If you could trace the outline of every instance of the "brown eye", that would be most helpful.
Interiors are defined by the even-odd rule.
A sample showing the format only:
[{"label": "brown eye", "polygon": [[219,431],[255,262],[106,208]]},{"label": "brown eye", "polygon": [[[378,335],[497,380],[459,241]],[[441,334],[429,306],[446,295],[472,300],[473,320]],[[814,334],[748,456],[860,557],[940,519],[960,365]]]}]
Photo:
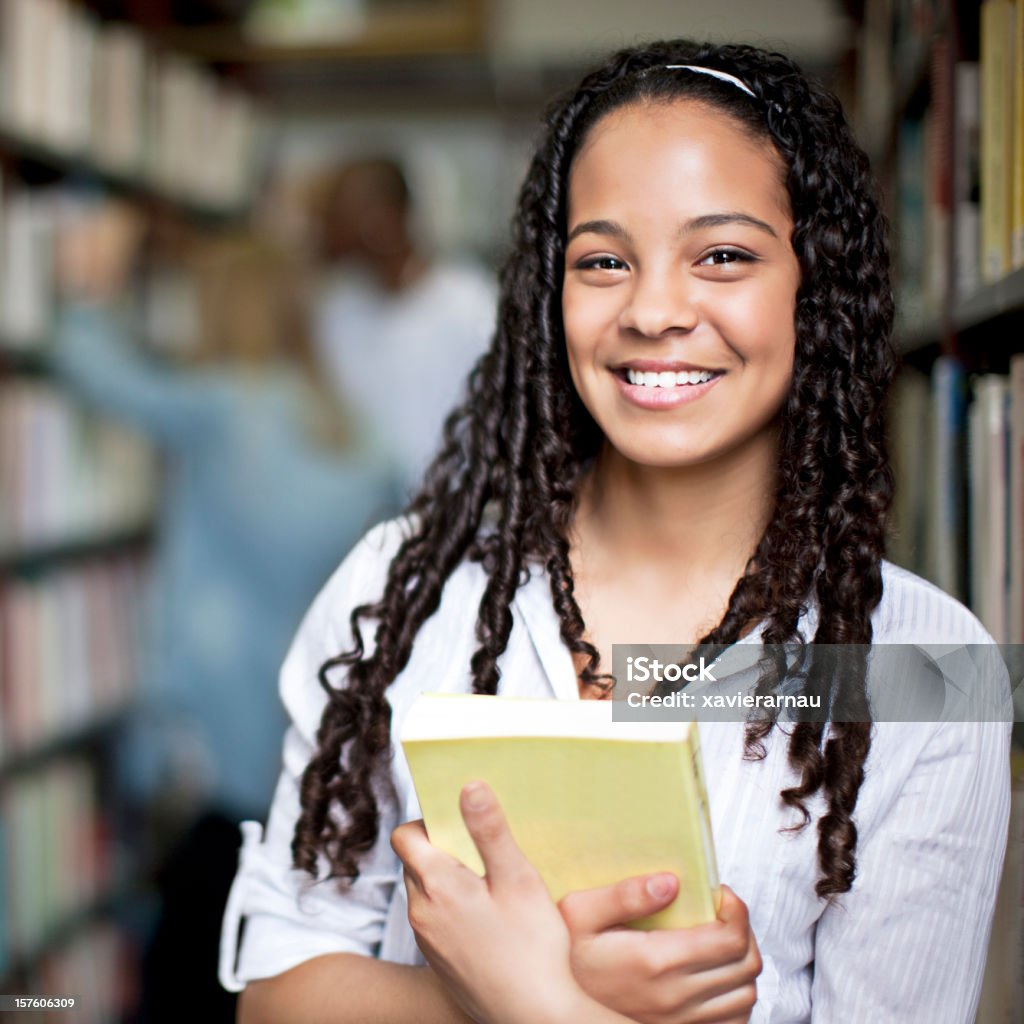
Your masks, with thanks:
[{"label": "brown eye", "polygon": [[754,262],[755,258],[742,250],[727,248],[720,248],[712,251],[700,260],[700,265],[722,266],[742,262]]},{"label": "brown eye", "polygon": [[626,264],[617,258],[612,256],[603,255],[603,256],[590,257],[579,261],[576,265],[577,269],[587,270],[592,269],[614,271],[626,269]]}]

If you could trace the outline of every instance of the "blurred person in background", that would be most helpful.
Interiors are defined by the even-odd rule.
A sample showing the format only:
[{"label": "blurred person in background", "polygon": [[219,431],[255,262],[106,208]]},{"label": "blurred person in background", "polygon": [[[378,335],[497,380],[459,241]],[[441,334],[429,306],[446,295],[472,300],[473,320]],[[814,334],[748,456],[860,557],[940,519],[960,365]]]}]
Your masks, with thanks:
[{"label": "blurred person in background", "polygon": [[390,510],[398,492],[394,475],[378,454],[352,437],[316,369],[293,262],[269,241],[239,232],[201,245],[190,260],[198,292],[200,339],[191,369],[162,366],[132,345],[118,309],[135,265],[142,224],[133,210],[112,205],[69,224],[62,233],[58,272],[63,302],[55,351],[58,370],[88,403],[147,434],[167,458],[156,557],[156,588],[142,705],[130,730],[122,759],[128,786],[139,803],[180,807],[169,831],[178,836],[160,871],[162,907],[143,968],[142,1021],[176,1020],[201,1006],[204,1020],[234,1020],[233,999],[217,986],[215,972],[219,924],[237,856],[239,821],[266,806],[280,768],[279,753],[285,720],[276,691],[277,669],[310,597],[371,521]]},{"label": "blurred person in background", "polygon": [[439,446],[444,418],[461,397],[461,388],[477,358],[486,350],[495,326],[497,293],[493,279],[480,267],[430,257],[416,241],[411,193],[401,166],[388,158],[369,158],[346,163],[324,176],[316,190],[314,225],[319,251],[327,270],[318,298],[315,341],[340,397],[357,412],[399,463],[407,492],[417,487],[428,462]]}]

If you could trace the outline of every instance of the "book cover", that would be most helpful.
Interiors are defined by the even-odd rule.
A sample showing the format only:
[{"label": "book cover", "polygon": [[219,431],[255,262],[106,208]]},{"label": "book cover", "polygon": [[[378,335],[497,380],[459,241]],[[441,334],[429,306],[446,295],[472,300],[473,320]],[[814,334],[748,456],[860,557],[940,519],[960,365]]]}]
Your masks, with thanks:
[{"label": "book cover", "polygon": [[1012,267],[1017,268],[1024,267],[1024,0],[1017,0],[1016,9],[1012,67],[1012,84],[1014,112],[1011,253]]},{"label": "book cover", "polygon": [[697,725],[689,722],[613,722],[611,702],[535,700],[480,696],[426,694],[417,699],[402,726],[401,737],[430,840],[481,875],[484,867],[462,820],[458,804],[461,788],[472,780],[485,780],[497,794],[518,844],[541,873],[555,901],[570,892],[608,885],[633,876],[668,870],[680,879],[680,893],[669,907],[635,924],[641,928],[680,928],[714,920],[720,900]]},{"label": "book cover", "polygon": [[965,406],[964,371],[953,357],[941,356],[936,359],[931,378],[933,428],[931,438],[933,445],[930,476],[930,512],[928,523],[929,578],[947,593],[960,597],[962,590],[959,558],[962,508],[962,466],[961,449],[964,430]]},{"label": "book cover", "polygon": [[978,63],[965,61],[956,63],[954,71],[954,230],[956,289],[958,296],[963,297],[974,293],[979,288],[981,259],[980,252],[980,80]]},{"label": "book cover", "polygon": [[1010,418],[1010,468],[1009,523],[1010,573],[1010,601],[1008,642],[1014,644],[1024,643],[1024,354],[1018,353],[1010,358],[1010,374],[1011,409]]},{"label": "book cover", "polygon": [[982,100],[981,131],[981,192],[982,276],[985,281],[999,280],[1011,267],[1011,222],[1013,175],[1013,46],[1015,23],[1015,4],[1010,0],[985,0],[981,9],[981,78]]}]

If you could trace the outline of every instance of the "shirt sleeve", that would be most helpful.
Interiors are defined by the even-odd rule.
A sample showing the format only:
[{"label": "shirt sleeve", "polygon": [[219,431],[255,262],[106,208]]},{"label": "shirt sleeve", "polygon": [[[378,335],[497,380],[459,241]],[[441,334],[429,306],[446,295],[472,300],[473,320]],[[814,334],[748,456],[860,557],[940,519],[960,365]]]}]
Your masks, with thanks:
[{"label": "shirt sleeve", "polygon": [[313,957],[340,951],[374,956],[381,938],[394,889],[400,877],[400,865],[390,846],[390,832],[399,822],[396,801],[384,791],[377,794],[382,823],[375,846],[361,862],[359,880],[342,890],[337,881],[314,881],[292,866],[291,841],[300,809],[299,790],[300,778],[316,747],[316,734],[325,700],[316,675],[323,662],[351,646],[348,618],[355,605],[376,599],[382,594],[388,565],[400,538],[396,522],[375,529],[354,549],[317,598],[303,622],[284,663],[280,680],[281,695],[291,720],[284,742],[283,768],[272,803],[265,833],[257,822],[245,822],[239,866],[227,903],[221,938],[219,975],[223,987],[238,992],[251,980],[277,975]]},{"label": "shirt sleeve", "polygon": [[1005,850],[1009,809],[1009,721],[947,722],[935,727],[885,817],[858,850],[858,875],[851,890],[823,912],[817,927],[812,995],[813,1021],[872,1021],[878,1024],[968,1024],[974,1020],[995,899]]},{"label": "shirt sleeve", "polygon": [[100,306],[77,305],[65,308],[59,319],[54,359],[56,369],[80,395],[100,410],[128,423],[160,442],[172,445],[203,438],[212,425],[225,411],[223,397],[198,375],[160,366],[147,359],[131,342],[117,316]]}]

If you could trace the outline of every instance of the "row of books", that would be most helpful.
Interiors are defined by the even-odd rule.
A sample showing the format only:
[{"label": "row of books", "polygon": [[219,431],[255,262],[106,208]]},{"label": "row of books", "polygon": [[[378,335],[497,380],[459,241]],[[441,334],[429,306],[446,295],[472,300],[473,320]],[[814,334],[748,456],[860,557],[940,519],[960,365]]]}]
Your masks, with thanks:
[{"label": "row of books", "polygon": [[[61,231],[93,213],[99,197],[72,187],[23,187],[0,170],[0,353],[45,353],[52,337],[58,302],[55,267]],[[155,348],[176,351],[189,346],[197,334],[198,302],[195,283],[185,268],[149,265],[132,304],[140,338]]]},{"label": "row of books", "polygon": [[1024,266],[1024,5],[1016,0],[985,0],[981,7],[980,123],[981,167],[981,271],[984,281],[998,280],[1014,268]]},{"label": "row of books", "polygon": [[37,347],[51,331],[55,297],[54,266],[59,220],[66,195],[62,190],[18,188],[0,178],[0,344],[3,348],[23,350]]},{"label": "row of books", "polygon": [[[902,374],[893,395],[893,459],[898,485],[891,550],[892,557],[968,603],[998,643],[1024,644],[1024,353],[1011,357],[1009,374],[980,374],[968,381],[960,365],[951,356],[937,359],[930,378],[909,369]],[[967,560],[959,558],[966,540]]]},{"label": "row of books", "polygon": [[[930,104],[922,115],[905,119],[899,126],[897,145],[896,220],[901,313],[907,324],[926,322],[940,314],[949,295],[968,296],[1024,265],[1024,59],[1024,4],[1013,0],[985,0],[980,9],[980,60],[952,61],[950,37],[939,35],[930,42],[928,52]],[[895,54],[921,48],[921,40],[929,37],[918,28],[934,20],[933,4],[894,4],[889,52]],[[896,104],[898,70],[889,71],[889,93],[875,81],[870,83],[869,109],[883,101]],[[875,118],[885,121],[879,109]],[[867,63],[878,60],[865,55]]]},{"label": "row of books", "polygon": [[123,555],[67,564],[28,579],[8,578],[0,589],[0,664],[3,684],[0,688],[0,763],[105,720],[130,704],[141,674],[141,644],[146,586],[146,562],[139,556]]},{"label": "row of books", "polygon": [[10,781],[0,793],[0,860],[4,869],[0,877],[0,978],[6,975],[11,965],[33,957],[77,916],[88,912],[110,889],[115,869],[97,787],[96,769],[83,759],[63,759]]},{"label": "row of books", "polygon": [[245,203],[252,189],[258,131],[252,103],[244,93],[194,63],[165,52],[157,52],[136,29],[122,23],[102,23],[79,4],[64,0],[5,0],[0,6],[0,57],[4,86],[0,96],[0,123],[10,138],[41,145],[66,156],[86,159],[97,167],[151,184],[171,197],[217,209],[234,209]]},{"label": "row of books", "polygon": [[61,544],[82,542],[135,528],[151,521],[157,485],[157,469],[152,450],[136,435],[122,427],[87,415],[64,393],[47,381],[18,378],[0,382],[0,551],[7,556]]},{"label": "row of books", "polygon": [[126,979],[132,972],[133,957],[127,948],[123,932],[110,922],[98,921],[42,958],[36,970],[29,991],[54,998],[72,996],[75,1002],[72,1010],[58,1008],[33,1012],[31,1024],[67,1024],[72,1020],[79,1024],[107,1024],[124,1019]]}]

